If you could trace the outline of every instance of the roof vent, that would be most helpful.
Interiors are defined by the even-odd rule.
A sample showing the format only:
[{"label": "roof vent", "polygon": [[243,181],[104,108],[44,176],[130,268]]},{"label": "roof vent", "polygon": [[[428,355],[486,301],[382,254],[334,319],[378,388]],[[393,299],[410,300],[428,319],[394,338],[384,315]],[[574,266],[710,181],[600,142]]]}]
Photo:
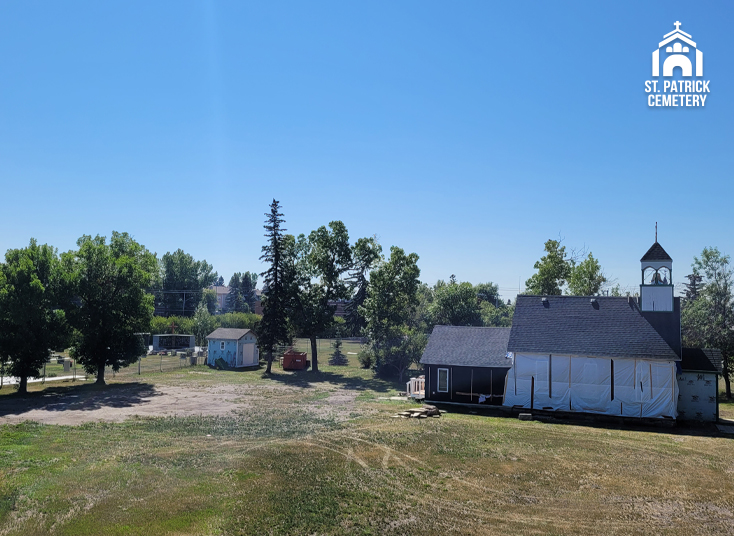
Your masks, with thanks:
[{"label": "roof vent", "polygon": [[541,300],[541,302],[546,303],[548,301],[546,297],[542,297]]},{"label": "roof vent", "polygon": [[594,304],[597,303],[597,299],[595,298],[591,298],[590,301],[590,303]]}]

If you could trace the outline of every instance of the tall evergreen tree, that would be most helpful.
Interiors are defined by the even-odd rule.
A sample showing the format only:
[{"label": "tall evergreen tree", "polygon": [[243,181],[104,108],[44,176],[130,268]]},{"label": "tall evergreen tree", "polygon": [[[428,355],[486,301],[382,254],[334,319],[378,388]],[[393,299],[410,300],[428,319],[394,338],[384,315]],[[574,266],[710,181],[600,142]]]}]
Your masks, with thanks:
[{"label": "tall evergreen tree", "polygon": [[18,392],[26,394],[28,377],[40,377],[40,372],[49,357],[51,349],[63,348],[67,338],[68,330],[62,308],[64,304],[63,277],[57,253],[51,246],[37,244],[36,239],[31,239],[29,246],[23,249],[8,250],[5,257],[6,263],[0,265],[0,361],[10,360],[9,374],[20,378]]},{"label": "tall evergreen tree", "polygon": [[228,286],[229,290],[226,299],[227,310],[231,312],[242,312],[242,303],[241,290],[240,286],[241,282],[240,278],[241,274],[237,272],[231,277]]},{"label": "tall evergreen tree", "polygon": [[250,311],[254,311],[257,297],[255,291],[258,277],[257,273],[252,273],[247,271],[242,274],[241,273],[240,286],[241,295],[245,304],[247,305]]},{"label": "tall evergreen tree", "polygon": [[688,283],[684,283],[685,291],[685,297],[690,300],[694,300],[698,297],[699,293],[702,288],[703,277],[699,274],[694,273],[686,276]]},{"label": "tall evergreen tree", "polygon": [[288,328],[288,310],[290,295],[286,258],[288,243],[288,238],[282,225],[285,221],[278,201],[274,199],[270,206],[270,212],[265,214],[267,218],[264,226],[267,242],[262,248],[261,260],[269,265],[268,269],[262,274],[267,291],[262,300],[263,316],[259,326],[258,337],[261,348],[265,351],[267,363],[266,373],[271,373],[273,354],[277,345],[287,342],[289,337]]}]

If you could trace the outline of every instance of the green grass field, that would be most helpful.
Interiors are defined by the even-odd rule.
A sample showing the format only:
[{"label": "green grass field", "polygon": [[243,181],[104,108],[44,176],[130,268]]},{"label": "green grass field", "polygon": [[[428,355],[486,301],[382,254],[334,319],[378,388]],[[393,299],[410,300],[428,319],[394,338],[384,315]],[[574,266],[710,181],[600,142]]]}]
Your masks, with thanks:
[{"label": "green grass field", "polygon": [[[734,520],[734,442],[705,428],[641,429],[530,422],[450,411],[439,418],[399,420],[391,416],[409,403],[384,400],[403,386],[375,378],[352,360],[350,367],[322,367],[322,373],[280,371],[276,366],[272,378],[263,377],[262,371],[230,372],[198,367],[140,376],[118,375],[106,389],[113,392],[141,385],[152,391],[183,389],[207,394],[227,390],[239,406],[226,414],[133,418],[121,423],[89,422],[76,427],[31,423],[0,426],[0,535],[67,534],[111,535],[298,534],[733,534]],[[48,394],[68,397],[95,396],[93,384],[32,385],[29,400],[40,404]],[[11,389],[1,389],[0,410],[16,397]],[[722,404],[721,415],[734,418],[734,404]],[[107,399],[114,412],[114,396]]]}]

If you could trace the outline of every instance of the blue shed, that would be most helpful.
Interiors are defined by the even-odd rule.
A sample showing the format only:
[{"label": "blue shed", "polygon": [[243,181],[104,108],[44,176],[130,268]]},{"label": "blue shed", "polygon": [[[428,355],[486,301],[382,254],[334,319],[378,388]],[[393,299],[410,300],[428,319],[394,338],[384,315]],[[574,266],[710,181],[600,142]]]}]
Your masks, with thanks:
[{"label": "blue shed", "polygon": [[208,354],[207,363],[213,366],[218,358],[222,358],[231,368],[255,366],[259,364],[259,353],[255,335],[250,329],[226,328],[219,328],[207,336],[208,346]]}]

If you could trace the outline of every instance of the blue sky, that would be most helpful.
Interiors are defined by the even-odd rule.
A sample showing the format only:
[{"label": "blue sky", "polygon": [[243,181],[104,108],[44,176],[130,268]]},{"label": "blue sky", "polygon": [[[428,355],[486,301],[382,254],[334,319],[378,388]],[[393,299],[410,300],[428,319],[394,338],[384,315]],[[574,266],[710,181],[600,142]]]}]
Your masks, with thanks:
[{"label": "blue sky", "polygon": [[[376,234],[386,250],[393,244],[419,254],[423,280],[432,283],[456,273],[458,280],[497,282],[510,299],[531,274],[546,239],[563,236],[568,247],[588,246],[611,277],[627,287],[639,284],[639,259],[654,240],[654,223],[659,221],[659,240],[674,259],[674,280],[680,283],[700,249],[713,245],[732,255],[733,132],[731,6],[724,2],[375,2],[202,2],[0,2],[0,251],[26,245],[31,237],[68,251],[80,235],[127,231],[159,255],[180,248],[213,264],[227,280],[233,271],[262,271],[263,215],[273,197],[282,203],[289,232],[302,233],[337,219],[344,221],[353,239]],[[648,109],[643,83],[651,78],[651,54],[677,19],[702,49],[711,92],[704,108]]]}]

